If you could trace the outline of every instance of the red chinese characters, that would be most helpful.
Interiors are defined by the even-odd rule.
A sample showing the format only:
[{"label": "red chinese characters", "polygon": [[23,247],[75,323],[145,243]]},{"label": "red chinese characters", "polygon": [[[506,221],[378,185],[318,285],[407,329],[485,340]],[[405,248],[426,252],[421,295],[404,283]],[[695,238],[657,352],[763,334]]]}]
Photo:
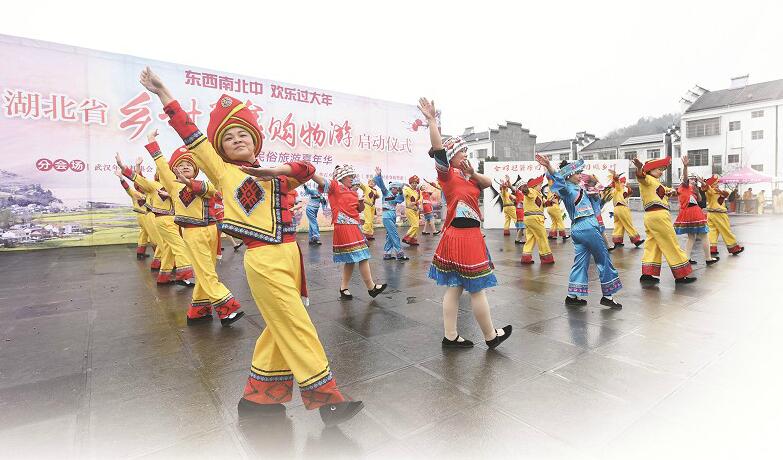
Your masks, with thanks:
[{"label": "red chinese characters", "polygon": [[151,116],[151,112],[147,104],[150,102],[151,98],[148,92],[142,91],[122,107],[119,110],[124,117],[119,124],[119,127],[124,130],[131,129],[133,130],[128,140],[132,140],[139,136],[145,130],[152,120]]}]

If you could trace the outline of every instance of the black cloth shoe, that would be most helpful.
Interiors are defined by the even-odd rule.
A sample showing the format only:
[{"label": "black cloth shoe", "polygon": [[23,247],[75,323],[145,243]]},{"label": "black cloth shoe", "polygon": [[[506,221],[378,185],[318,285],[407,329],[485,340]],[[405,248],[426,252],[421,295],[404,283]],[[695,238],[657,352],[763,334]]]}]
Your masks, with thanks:
[{"label": "black cloth shoe", "polygon": [[706,260],[706,265],[712,265],[716,263],[720,260],[720,257],[712,256],[714,257],[710,260]]},{"label": "black cloth shoe", "polygon": [[643,238],[642,240],[640,240],[635,243],[634,243],[637,248],[641,246],[645,241]]},{"label": "black cloth shoe", "polygon": [[497,347],[511,335],[512,331],[512,325],[508,325],[503,327],[504,335],[500,336],[501,335],[496,335],[496,337],[489,341],[485,341],[490,350],[491,349],[495,349]]},{"label": "black cloth shoe", "polygon": [[463,338],[463,341],[458,340],[462,337],[458,335],[454,340],[450,340],[445,337],[442,340],[442,348],[472,348],[475,344],[471,341]]},{"label": "black cloth shoe", "polygon": [[182,286],[194,288],[195,284],[194,280],[190,279],[185,279],[187,280],[177,280],[175,283]]},{"label": "black cloth shoe", "polygon": [[368,294],[373,298],[377,297],[377,296],[385,290],[387,286],[385,283],[380,285],[375,285],[373,289],[369,290],[368,289]]},{"label": "black cloth shoe", "polygon": [[615,246],[624,247],[624,243],[622,242],[618,243],[616,243]]},{"label": "black cloth shoe", "polygon": [[139,253],[136,254],[137,260],[144,260],[147,256],[147,254]]},{"label": "black cloth shoe", "polygon": [[238,244],[233,246],[235,252],[238,252],[239,248],[244,245],[244,242],[240,241]]},{"label": "black cloth shoe", "polygon": [[690,259],[689,262],[691,265],[695,265],[698,263],[694,260]]},{"label": "black cloth shoe", "polygon": [[613,309],[620,310],[622,309],[622,305],[616,302],[612,299],[610,299],[605,296],[601,298],[600,303],[602,305],[610,307]]},{"label": "black cloth shoe", "polygon": [[394,256],[389,254],[385,254],[383,257],[383,260],[394,260],[395,258]]},{"label": "black cloth shoe", "polygon": [[615,244],[614,246],[610,247],[607,248],[607,250],[611,252],[612,251],[618,248],[620,246]]},{"label": "black cloth shoe", "polygon": [[565,305],[568,306],[582,306],[587,304],[587,300],[583,299],[579,299],[578,297],[567,296],[565,299]]},{"label": "black cloth shoe", "polygon": [[221,326],[226,327],[233,323],[237,321],[245,315],[245,312],[241,311],[236,311],[234,315],[235,316],[230,316],[226,318],[221,319]]},{"label": "black cloth shoe", "polygon": [[563,239],[564,241],[570,238],[572,236],[568,235],[564,235],[566,236],[563,236]]},{"label": "black cloth shoe", "polygon": [[694,277],[682,277],[684,278],[679,278],[675,279],[675,283],[678,284],[689,284],[694,282],[698,279]]},{"label": "black cloth shoe", "polygon": [[643,274],[640,278],[640,282],[650,284],[656,284],[660,282],[660,279],[650,275]]},{"label": "black cloth shoe", "polygon": [[428,232],[422,232],[423,235],[430,235],[430,233]]},{"label": "black cloth shoe", "polygon": [[340,300],[351,300],[354,298],[348,289],[342,289],[338,292],[340,292]]},{"label": "black cloth shoe", "polygon": [[362,401],[346,401],[344,402],[324,405],[319,408],[320,416],[326,427],[335,426],[352,418],[364,408],[364,405]]},{"label": "black cloth shoe", "polygon": [[525,244],[524,243],[524,242],[516,240],[513,242],[517,245]]},{"label": "black cloth shoe", "polygon": [[258,404],[242,398],[239,402],[237,407],[239,418],[258,417],[284,417],[286,414],[286,407],[282,404]]},{"label": "black cloth shoe", "polygon": [[192,325],[203,324],[201,323],[211,322],[213,318],[211,314],[209,314],[197,318],[193,318],[187,317],[187,325],[191,326]]},{"label": "black cloth shoe", "polygon": [[711,256],[715,256],[719,255],[719,252],[715,251],[716,252],[710,252]]},{"label": "black cloth shoe", "polygon": [[404,255],[397,256],[396,260],[397,259],[399,261],[406,261],[411,259],[407,256],[403,254]]},{"label": "black cloth shoe", "polygon": [[439,231],[435,231],[433,234],[433,235],[437,235],[441,233],[441,230],[437,230]]},{"label": "black cloth shoe", "polygon": [[745,250],[744,246],[742,247],[740,247],[739,251],[738,251],[734,253],[731,254],[734,256],[736,256],[743,252]]}]

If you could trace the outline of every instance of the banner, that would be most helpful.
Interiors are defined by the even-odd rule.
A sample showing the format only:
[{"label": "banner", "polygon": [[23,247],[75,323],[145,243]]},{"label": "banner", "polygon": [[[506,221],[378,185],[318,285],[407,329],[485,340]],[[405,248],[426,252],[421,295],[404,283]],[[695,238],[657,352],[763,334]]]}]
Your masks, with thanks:
[{"label": "banner", "polygon": [[[434,177],[434,162],[426,154],[430,142],[416,106],[377,100],[294,84],[20,38],[0,35],[0,135],[3,141],[0,169],[0,249],[93,245],[136,242],[137,229],[128,198],[113,173],[115,152],[119,152],[128,164],[141,155],[147,176],[154,174],[154,165],[144,148],[146,133],[156,128],[160,131],[159,144],[167,156],[183,143],[168,125],[159,100],[138,84],[139,73],[148,65],[159,75],[204,134],[213,105],[224,92],[243,101],[256,114],[264,136],[263,148],[258,158],[264,166],[300,160],[312,161],[319,174],[329,177],[337,164],[352,163],[364,182],[373,175],[375,166],[382,166],[386,180],[407,180],[408,176]],[[321,216],[323,225],[328,225],[328,216]]]},{"label": "banner", "polygon": [[[522,161],[518,162],[484,162],[484,174],[492,178],[493,183],[492,187],[485,189],[483,193],[484,209],[484,228],[493,229],[504,228],[504,216],[502,212],[502,203],[499,196],[501,182],[508,176],[513,184],[518,184],[546,173],[545,169],[535,161]],[[620,160],[586,160],[584,173],[595,175],[601,184],[609,185],[609,171],[612,170],[627,177],[629,169],[630,161],[624,159]],[[606,228],[613,228],[613,204],[609,202],[602,208],[602,216]],[[570,221],[563,205],[560,204],[564,217],[565,225],[570,229]],[[551,220],[547,211],[545,214],[545,225],[550,228]]]}]

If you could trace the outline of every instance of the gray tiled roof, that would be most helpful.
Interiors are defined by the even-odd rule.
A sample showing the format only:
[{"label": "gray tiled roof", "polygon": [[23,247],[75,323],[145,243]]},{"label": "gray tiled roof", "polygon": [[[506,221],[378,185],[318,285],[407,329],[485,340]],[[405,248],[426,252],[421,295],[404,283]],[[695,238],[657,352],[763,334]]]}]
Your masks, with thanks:
[{"label": "gray tiled roof", "polygon": [[620,145],[624,146],[653,143],[659,143],[663,142],[664,136],[663,132],[656,134],[641,136],[635,136],[629,138]]},{"label": "gray tiled roof", "polygon": [[477,141],[489,138],[489,134],[488,130],[483,132],[478,132],[467,135],[463,135],[462,137],[466,142]]},{"label": "gray tiled roof", "polygon": [[568,139],[564,140],[560,140],[544,142],[537,142],[535,146],[535,151],[538,152],[554,151],[559,150],[570,150],[571,143],[572,139]]},{"label": "gray tiled roof", "polygon": [[585,148],[580,152],[585,152],[602,150],[614,148],[617,148],[625,142],[628,138],[627,135],[626,137],[602,139],[598,139]]},{"label": "gray tiled roof", "polygon": [[753,84],[740,88],[719,90],[717,91],[708,91],[696,100],[685,112],[689,113],[697,111],[731,106],[778,99],[783,99],[783,79]]}]

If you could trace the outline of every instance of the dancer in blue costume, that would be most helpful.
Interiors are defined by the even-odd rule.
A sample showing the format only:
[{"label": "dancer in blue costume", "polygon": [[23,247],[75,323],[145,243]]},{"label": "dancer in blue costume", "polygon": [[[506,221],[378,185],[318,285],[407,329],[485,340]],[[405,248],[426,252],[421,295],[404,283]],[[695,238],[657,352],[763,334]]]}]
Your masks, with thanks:
[{"label": "dancer in blue costume", "polygon": [[376,176],[373,180],[380,190],[382,197],[382,220],[386,233],[386,238],[384,248],[384,260],[391,260],[396,259],[400,261],[409,260],[402,249],[396,221],[396,206],[405,201],[402,192],[403,184],[398,182],[390,182],[388,189],[385,184],[382,175],[380,167],[375,167]]},{"label": "dancer in blue costume", "polygon": [[581,306],[588,302],[584,299],[579,299],[588,295],[588,272],[590,255],[596,261],[603,295],[599,304],[620,310],[622,306],[613,299],[613,295],[623,287],[618,274],[612,263],[605,243],[600,231],[600,226],[595,214],[597,196],[588,194],[586,190],[580,186],[581,174],[584,167],[584,160],[579,160],[573,163],[562,162],[560,171],[556,171],[547,158],[536,154],[536,161],[547,169],[549,178],[554,181],[551,189],[561,197],[571,220],[571,234],[575,249],[575,260],[569,276],[568,294],[565,300],[566,306]]},{"label": "dancer in blue costume", "polygon": [[319,225],[317,220],[318,210],[322,205],[326,211],[327,205],[327,199],[318,191],[318,187],[310,187],[307,183],[303,185],[309,199],[306,208],[306,213],[309,224],[309,245],[321,245]]}]

